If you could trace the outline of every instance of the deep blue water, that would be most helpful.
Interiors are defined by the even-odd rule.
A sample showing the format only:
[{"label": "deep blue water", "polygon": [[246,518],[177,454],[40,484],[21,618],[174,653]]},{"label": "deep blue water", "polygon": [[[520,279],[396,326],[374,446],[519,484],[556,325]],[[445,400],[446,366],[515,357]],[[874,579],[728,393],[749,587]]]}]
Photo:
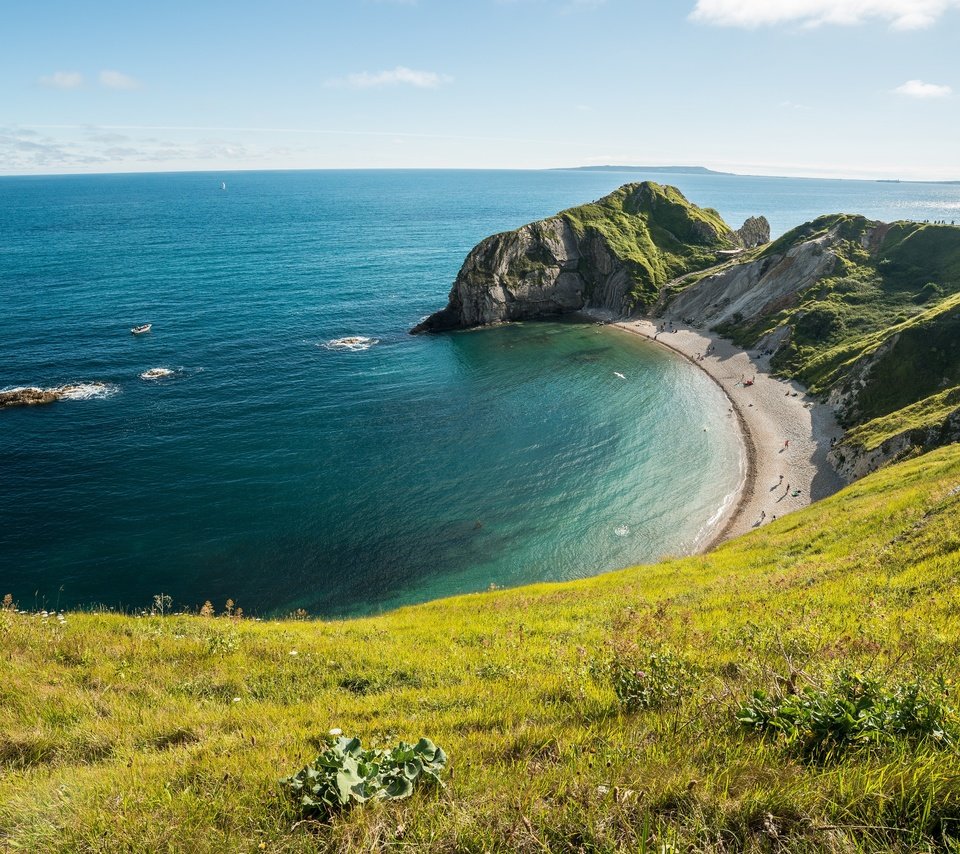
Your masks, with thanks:
[{"label": "deep blue water", "polygon": [[[249,612],[355,613],[489,586],[577,577],[693,549],[740,479],[740,459],[722,396],[699,371],[665,351],[619,331],[574,323],[527,324],[444,336],[410,337],[407,329],[442,304],[464,256],[480,238],[600,196],[637,174],[565,172],[298,172],[0,178],[0,388],[104,382],[109,394],[0,413],[0,587],[22,602],[145,606],[160,592],[187,606],[232,597]],[[852,209],[878,218],[951,219],[960,215],[960,186],[676,175],[669,178],[697,203],[715,207],[735,226],[751,213],[766,213],[777,233],[821,213]],[[366,351],[334,350],[322,345],[351,334],[378,340]],[[138,375],[159,366],[174,373],[150,382]],[[134,338],[129,327],[150,321],[154,331]]]}]

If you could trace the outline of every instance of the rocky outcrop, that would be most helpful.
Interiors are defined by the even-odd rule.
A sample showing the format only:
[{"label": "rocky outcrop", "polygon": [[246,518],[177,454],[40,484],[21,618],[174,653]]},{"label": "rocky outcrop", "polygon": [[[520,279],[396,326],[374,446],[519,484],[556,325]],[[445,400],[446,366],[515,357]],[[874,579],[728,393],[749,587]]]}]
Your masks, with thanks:
[{"label": "rocky outcrop", "polygon": [[0,408],[49,404],[61,398],[60,389],[43,389],[35,387],[24,387],[0,392]]},{"label": "rocky outcrop", "polygon": [[0,391],[0,409],[24,406],[30,406],[43,405],[66,399],[74,399],[78,400],[109,396],[117,391],[116,387],[105,383],[84,383],[80,384],[70,384],[52,388],[24,387]]},{"label": "rocky outcrop", "polygon": [[517,230],[487,238],[469,253],[453,285],[446,308],[432,315],[415,328],[414,332],[439,331],[560,314],[581,309],[586,303],[587,283],[581,268],[589,267],[602,286],[623,270],[601,241],[580,241],[569,224],[558,217],[527,225]]},{"label": "rocky outcrop", "polygon": [[759,246],[764,245],[770,241],[770,225],[766,218],[762,216],[757,217],[751,216],[744,223],[736,232],[741,244],[745,248],[753,248]]},{"label": "rocky outcrop", "polygon": [[[619,314],[651,305],[659,294],[659,288],[675,276],[711,266],[722,258],[718,253],[742,246],[740,239],[716,212],[690,204],[677,189],[646,182],[624,186],[598,201],[484,240],[469,253],[452,287],[446,308],[422,321],[412,332],[431,332],[551,316],[595,306]],[[755,236],[763,232],[761,220],[754,220],[748,231]]]}]

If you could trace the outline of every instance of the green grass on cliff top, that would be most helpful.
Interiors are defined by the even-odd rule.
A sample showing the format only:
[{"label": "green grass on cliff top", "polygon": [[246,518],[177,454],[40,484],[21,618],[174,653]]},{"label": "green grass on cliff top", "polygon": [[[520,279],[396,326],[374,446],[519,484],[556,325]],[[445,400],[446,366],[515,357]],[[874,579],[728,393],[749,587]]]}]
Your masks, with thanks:
[{"label": "green grass on cliff top", "polygon": [[716,210],[698,207],[687,200],[677,188],[651,182],[625,185],[602,199],[561,212],[558,216],[566,220],[581,238],[594,234],[600,235],[614,253],[624,261],[634,281],[631,296],[636,307],[648,306],[656,300],[661,286],[675,277],[716,264],[718,249],[732,248],[731,230]]},{"label": "green grass on cliff top", "polygon": [[910,430],[930,429],[940,427],[946,419],[960,408],[960,386],[956,386],[945,391],[930,396],[885,416],[871,420],[848,431],[843,438],[843,444],[853,447],[858,447],[868,451],[878,448],[886,441]]},{"label": "green grass on cliff top", "polygon": [[[783,744],[742,730],[734,716],[755,689],[773,689],[791,674],[800,685],[819,684],[841,669],[852,669],[892,684],[915,677],[948,680],[948,704],[960,702],[952,680],[960,679],[960,448],[953,446],[878,473],[822,502],[778,520],[705,556],[674,560],[580,581],[463,596],[351,622],[256,622],[218,617],[69,614],[64,622],[0,610],[0,850],[32,852],[248,851],[799,852],[959,851],[960,761],[955,744],[900,741],[845,749],[817,762],[806,760]],[[446,789],[392,804],[370,804],[325,824],[302,822],[275,782],[315,756],[317,738],[333,726],[380,744],[428,735],[452,757]],[[697,675],[678,698],[659,711],[626,712],[597,665],[611,658],[641,667],[650,650],[671,652]]]}]

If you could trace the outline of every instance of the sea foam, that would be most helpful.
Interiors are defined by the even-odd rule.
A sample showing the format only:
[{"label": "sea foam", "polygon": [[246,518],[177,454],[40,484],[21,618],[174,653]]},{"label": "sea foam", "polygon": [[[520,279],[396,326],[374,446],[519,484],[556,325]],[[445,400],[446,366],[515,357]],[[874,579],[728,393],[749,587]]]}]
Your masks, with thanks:
[{"label": "sea foam", "polygon": [[60,399],[85,400],[109,397],[119,393],[119,387],[113,384],[98,382],[90,382],[65,385],[51,390],[59,394]]},{"label": "sea foam", "polygon": [[162,367],[148,369],[139,375],[140,379],[145,380],[156,380],[172,376],[175,372],[171,369]]},{"label": "sea foam", "polygon": [[357,352],[367,350],[371,347],[379,343],[379,339],[362,336],[347,336],[340,338],[331,340],[319,345],[330,350],[344,350]]}]

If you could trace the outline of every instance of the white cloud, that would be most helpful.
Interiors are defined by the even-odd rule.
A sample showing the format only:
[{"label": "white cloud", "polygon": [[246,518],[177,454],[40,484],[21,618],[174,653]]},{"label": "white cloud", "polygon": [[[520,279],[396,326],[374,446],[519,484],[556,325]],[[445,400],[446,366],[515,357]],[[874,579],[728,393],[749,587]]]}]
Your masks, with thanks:
[{"label": "white cloud", "polygon": [[855,25],[872,18],[888,21],[893,29],[912,30],[932,26],[948,9],[960,7],[960,0],[698,0],[689,17],[695,21],[710,24],[751,28],[767,25],[794,23],[806,26],[817,26],[826,24]]},{"label": "white cloud", "polygon": [[79,88],[83,85],[83,77],[81,73],[73,71],[69,72],[63,71],[57,71],[52,74],[40,77],[38,82],[42,85],[47,87],[67,90]]},{"label": "white cloud", "polygon": [[344,78],[339,78],[328,81],[327,86],[344,86],[356,89],[364,89],[400,85],[408,85],[418,88],[437,88],[441,85],[452,80],[450,76],[429,71],[423,71],[411,69],[404,66],[397,66],[393,69],[376,72],[361,72],[349,74]]},{"label": "white cloud", "polygon": [[952,94],[952,88],[948,85],[941,85],[928,83],[914,79],[906,82],[892,90],[896,94],[919,99],[930,99],[947,97]]},{"label": "white cloud", "polygon": [[102,86],[113,89],[122,90],[133,90],[141,88],[141,83],[136,78],[114,70],[102,70],[99,74],[99,80]]}]

